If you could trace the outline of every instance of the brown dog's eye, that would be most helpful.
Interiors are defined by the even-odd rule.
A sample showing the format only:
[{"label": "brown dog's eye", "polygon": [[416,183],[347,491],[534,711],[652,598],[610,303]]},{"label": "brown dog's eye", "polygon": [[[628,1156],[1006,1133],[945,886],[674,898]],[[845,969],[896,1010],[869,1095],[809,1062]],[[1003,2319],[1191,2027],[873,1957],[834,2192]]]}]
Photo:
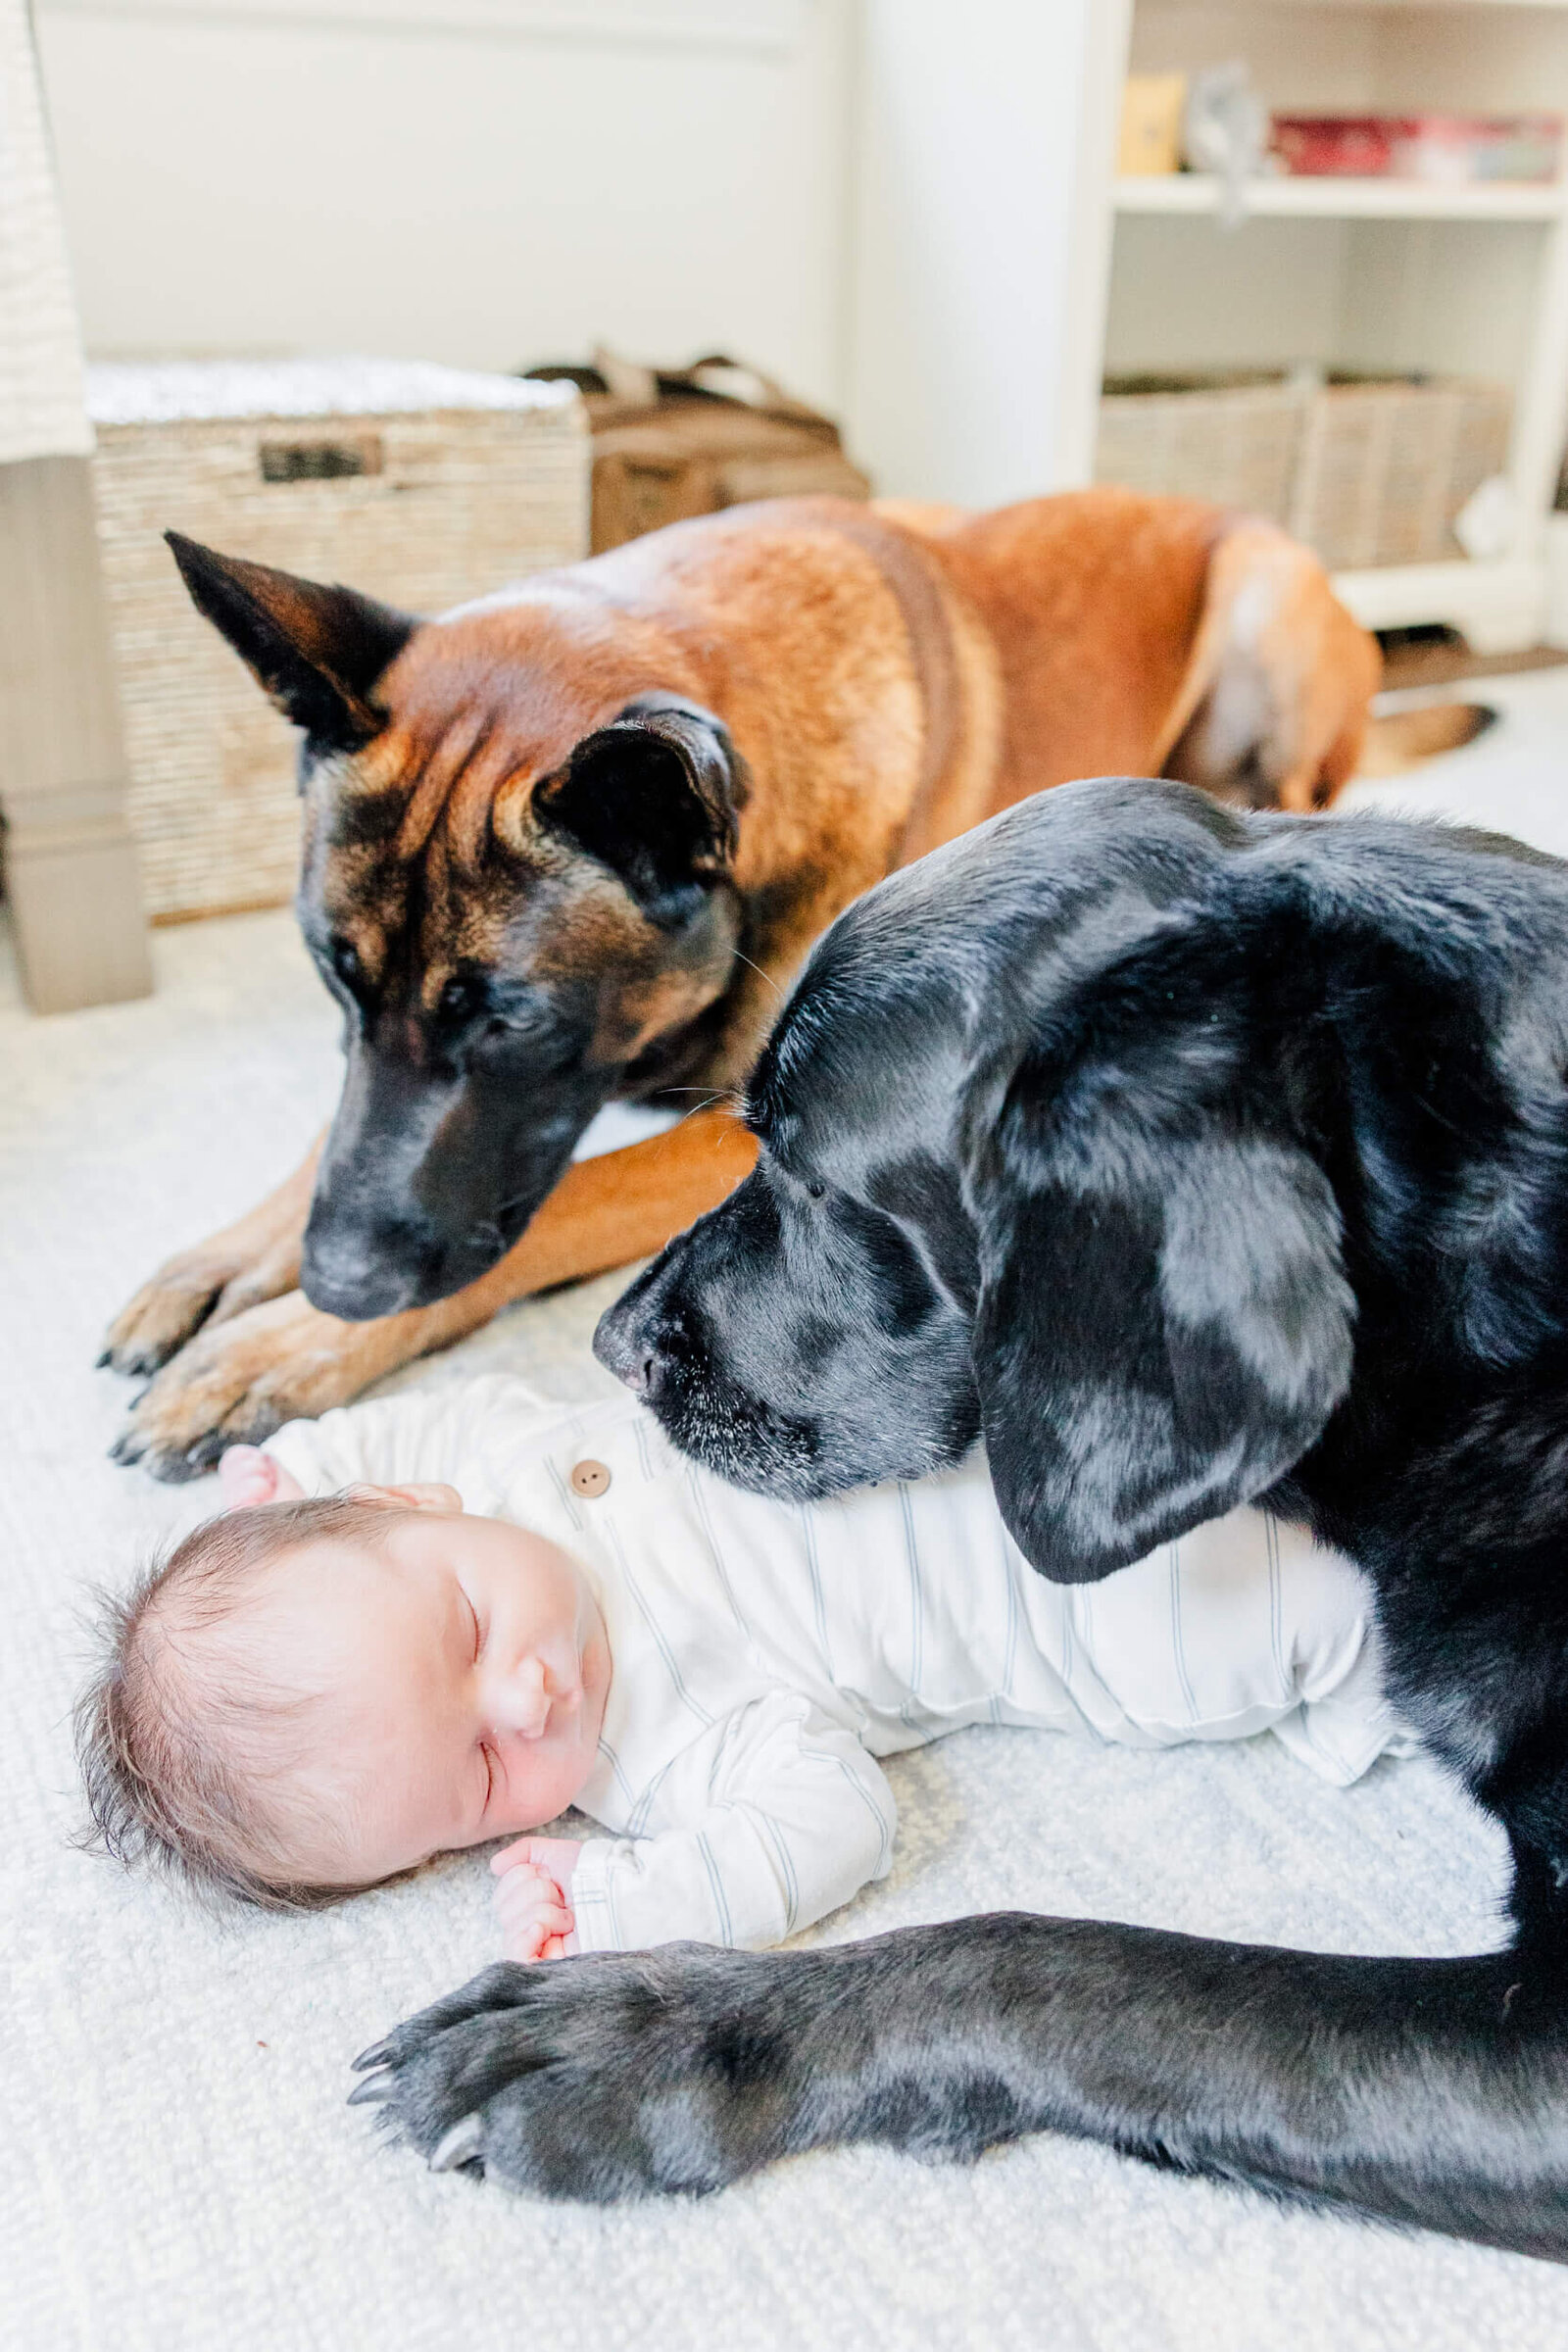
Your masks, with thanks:
[{"label": "brown dog's eye", "polygon": [[471,980],[456,978],[448,981],[443,988],[438,1002],[441,1014],[450,1019],[468,1018],[477,1008],[480,992],[477,984]]},{"label": "brown dog's eye", "polygon": [[349,987],[355,987],[363,977],[363,967],[358,954],[352,944],[345,940],[337,940],[329,953],[334,973]]}]

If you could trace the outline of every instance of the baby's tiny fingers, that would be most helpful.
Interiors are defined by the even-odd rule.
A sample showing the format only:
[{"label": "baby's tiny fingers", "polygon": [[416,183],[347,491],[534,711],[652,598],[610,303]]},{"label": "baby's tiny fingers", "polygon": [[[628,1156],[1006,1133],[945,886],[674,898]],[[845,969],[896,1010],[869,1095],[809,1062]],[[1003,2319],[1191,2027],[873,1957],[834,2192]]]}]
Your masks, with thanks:
[{"label": "baby's tiny fingers", "polygon": [[516,1909],[519,1905],[530,1907],[541,1900],[564,1900],[562,1890],[547,1875],[530,1865],[516,1865],[494,1889],[493,1899],[498,1909]]},{"label": "baby's tiny fingers", "polygon": [[558,1899],[547,1898],[534,1905],[517,1907],[501,1914],[503,1929],[518,1931],[539,1927],[546,1933],[567,1933],[572,1925],[572,1915]]},{"label": "baby's tiny fingers", "polygon": [[537,1926],[531,1924],[524,1927],[509,1928],[502,1937],[502,1953],[505,1960],[525,1964],[536,1961],[541,1955],[544,1937]]},{"label": "baby's tiny fingers", "polygon": [[536,1867],[533,1851],[536,1841],[531,1834],[514,1840],[491,1855],[489,1867],[496,1876],[503,1876],[510,1871],[521,1867]]},{"label": "baby's tiny fingers", "polygon": [[272,1499],[277,1484],[276,1466],[265,1452],[254,1446],[237,1446],[226,1448],[220,1457],[219,1467],[220,1491],[225,1506],[231,1509],[246,1507]]}]

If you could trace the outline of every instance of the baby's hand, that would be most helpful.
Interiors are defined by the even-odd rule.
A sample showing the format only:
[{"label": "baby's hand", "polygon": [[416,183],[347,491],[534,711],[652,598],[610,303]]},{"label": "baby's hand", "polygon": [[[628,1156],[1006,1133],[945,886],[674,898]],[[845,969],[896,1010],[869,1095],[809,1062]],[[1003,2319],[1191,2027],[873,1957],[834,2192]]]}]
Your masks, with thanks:
[{"label": "baby's hand", "polygon": [[262,1449],[248,1446],[235,1446],[224,1449],[218,1468],[223,1509],[231,1510],[303,1498],[304,1490],[289,1472]]},{"label": "baby's hand", "polygon": [[491,1865],[499,1880],[494,1898],[503,1929],[503,1955],[508,1960],[523,1963],[566,1957],[574,1948],[574,1917],[565,1898],[581,1848],[579,1841],[525,1837],[492,1856]]}]

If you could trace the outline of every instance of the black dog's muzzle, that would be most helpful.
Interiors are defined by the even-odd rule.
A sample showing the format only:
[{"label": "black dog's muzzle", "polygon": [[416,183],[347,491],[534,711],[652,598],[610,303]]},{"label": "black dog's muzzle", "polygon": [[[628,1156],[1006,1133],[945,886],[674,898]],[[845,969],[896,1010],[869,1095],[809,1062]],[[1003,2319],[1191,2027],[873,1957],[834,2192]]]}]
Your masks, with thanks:
[{"label": "black dog's muzzle", "polygon": [[669,1344],[675,1333],[665,1298],[667,1266],[662,1255],[604,1313],[597,1326],[592,1343],[594,1355],[612,1374],[649,1404],[654,1401],[667,1363]]}]

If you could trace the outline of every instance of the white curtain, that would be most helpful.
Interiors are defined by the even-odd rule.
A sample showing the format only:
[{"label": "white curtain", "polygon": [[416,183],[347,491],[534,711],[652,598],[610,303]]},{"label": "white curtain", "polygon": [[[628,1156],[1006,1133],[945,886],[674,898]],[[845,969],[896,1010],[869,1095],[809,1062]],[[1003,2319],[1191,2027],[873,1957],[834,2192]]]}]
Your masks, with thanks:
[{"label": "white curtain", "polygon": [[90,452],[93,442],[84,403],[80,339],[26,0],[0,0],[0,463]]}]

